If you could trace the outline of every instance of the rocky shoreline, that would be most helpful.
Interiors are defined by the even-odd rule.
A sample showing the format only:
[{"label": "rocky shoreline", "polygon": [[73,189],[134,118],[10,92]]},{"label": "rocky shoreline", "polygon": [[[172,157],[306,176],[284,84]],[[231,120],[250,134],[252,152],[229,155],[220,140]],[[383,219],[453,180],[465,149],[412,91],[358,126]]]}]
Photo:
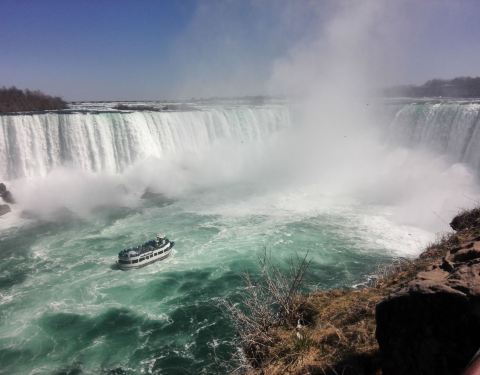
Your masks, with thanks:
[{"label": "rocky shoreline", "polygon": [[[370,286],[358,289],[320,291],[301,296],[303,309],[298,315],[303,319],[296,324],[276,327],[270,331],[271,343],[267,348],[262,347],[261,361],[256,360],[247,372],[263,374],[342,374],[369,375],[462,374],[480,346],[480,208],[458,214],[452,221],[451,225],[455,232],[444,236],[430,246],[415,260],[401,260],[379,272],[379,277]],[[476,374],[471,368],[469,374]]]}]

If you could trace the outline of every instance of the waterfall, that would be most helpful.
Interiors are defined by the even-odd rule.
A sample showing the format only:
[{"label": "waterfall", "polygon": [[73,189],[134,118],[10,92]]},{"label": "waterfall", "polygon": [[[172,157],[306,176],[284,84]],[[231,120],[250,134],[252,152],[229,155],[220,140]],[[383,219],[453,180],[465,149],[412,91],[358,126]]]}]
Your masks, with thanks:
[{"label": "waterfall", "polygon": [[172,154],[184,152],[198,152],[221,140],[240,142],[261,141],[271,134],[287,126],[290,122],[288,108],[279,105],[253,107],[241,106],[204,108],[200,110],[171,112],[82,112],[6,115],[0,116],[0,180],[31,176],[45,175],[55,167],[66,165],[88,171],[118,173],[136,161],[151,157],[161,158]]},{"label": "waterfall", "polygon": [[[190,111],[172,111],[158,112],[152,111],[130,112],[87,110],[58,113],[0,115],[0,181],[31,176],[43,176],[56,167],[67,166],[95,172],[118,173],[134,163],[149,157],[163,158],[184,152],[199,153],[223,140],[241,143],[262,141],[280,130],[290,126],[291,116],[288,106],[274,104],[259,106],[237,105],[226,106],[206,106]],[[390,114],[385,128],[389,142],[412,148],[426,148],[437,153],[447,155],[453,163],[461,162],[480,172],[480,102],[445,101],[439,102],[418,102],[384,104],[382,108]]]},{"label": "waterfall", "polygon": [[425,148],[438,153],[447,155],[452,161],[465,163],[478,172],[480,168],[480,103],[455,102],[425,103],[409,103],[399,107],[395,112],[394,117],[390,124],[387,134],[388,138],[396,143],[400,143],[408,147],[419,148]]}]

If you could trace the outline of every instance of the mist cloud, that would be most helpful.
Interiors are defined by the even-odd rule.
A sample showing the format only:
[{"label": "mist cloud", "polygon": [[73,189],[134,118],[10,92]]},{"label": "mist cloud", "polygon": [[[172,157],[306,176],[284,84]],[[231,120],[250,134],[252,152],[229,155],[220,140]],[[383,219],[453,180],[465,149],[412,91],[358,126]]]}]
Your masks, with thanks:
[{"label": "mist cloud", "polygon": [[[446,228],[446,223],[439,221],[439,217],[450,217],[458,208],[470,206],[479,195],[475,177],[466,167],[452,164],[442,156],[385,143],[382,134],[388,127],[376,111],[382,105],[372,95],[383,82],[395,80],[397,72],[396,57],[409,49],[402,27],[406,25],[403,3],[399,5],[375,1],[358,2],[348,1],[321,5],[317,2],[302,2],[295,10],[301,19],[306,13],[313,14],[311,34],[295,36],[296,41],[277,58],[270,73],[264,70],[255,71],[256,62],[245,57],[254,56],[255,48],[246,53],[238,35],[245,31],[238,25],[231,25],[224,22],[212,23],[212,19],[229,19],[227,7],[211,7],[209,3],[199,9],[185,38],[178,42],[201,50],[212,31],[218,34],[211,47],[198,62],[198,70],[193,69],[185,78],[183,92],[194,92],[201,87],[205,94],[217,92],[229,93],[253,90],[253,82],[259,74],[269,76],[266,90],[290,96],[292,126],[261,145],[220,141],[202,154],[185,153],[162,159],[143,159],[119,176],[90,176],[62,170],[48,177],[55,186],[31,184],[18,187],[20,201],[41,211],[47,207],[64,206],[84,214],[99,204],[124,205],[138,205],[141,193],[147,188],[176,198],[205,191],[244,190],[244,201],[259,197],[278,196],[279,192],[293,199],[308,200],[313,215],[324,207],[346,202],[388,208],[391,220],[418,226],[434,231]],[[217,58],[210,67],[211,75],[202,76],[206,65]],[[289,29],[296,30],[297,20],[290,20]],[[270,199],[253,200],[262,204],[271,204]],[[229,78],[224,81],[211,79],[223,75]],[[58,199],[57,193],[63,190],[69,192]],[[126,191],[118,190],[118,186],[126,186]],[[48,193],[37,195],[40,188]],[[237,66],[237,76],[230,71]]]}]

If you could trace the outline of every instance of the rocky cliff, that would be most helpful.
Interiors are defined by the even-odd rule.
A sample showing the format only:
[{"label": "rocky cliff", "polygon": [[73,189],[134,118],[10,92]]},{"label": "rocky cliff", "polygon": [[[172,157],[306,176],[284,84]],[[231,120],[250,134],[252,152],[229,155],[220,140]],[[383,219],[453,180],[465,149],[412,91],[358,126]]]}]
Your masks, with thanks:
[{"label": "rocky cliff", "polygon": [[376,306],[376,335],[379,345],[384,375],[417,374],[460,374],[472,357],[480,347],[480,237],[475,233],[468,233],[458,245],[448,250],[445,256],[434,260],[428,270],[419,272],[407,286],[393,293]]}]

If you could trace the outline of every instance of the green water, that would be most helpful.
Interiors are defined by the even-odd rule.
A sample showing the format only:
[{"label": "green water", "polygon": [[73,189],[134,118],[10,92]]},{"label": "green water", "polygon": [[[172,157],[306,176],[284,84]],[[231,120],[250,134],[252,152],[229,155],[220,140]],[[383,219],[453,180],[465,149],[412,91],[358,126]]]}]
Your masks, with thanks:
[{"label": "green water", "polygon": [[[246,270],[257,272],[258,257],[266,246],[281,266],[296,252],[303,254],[308,251],[312,262],[307,282],[308,289],[347,286],[364,281],[378,266],[407,251],[417,251],[409,237],[402,237],[406,229],[390,224],[381,208],[350,205],[313,210],[255,200],[219,201],[217,194],[200,192],[165,205],[147,200],[132,208],[98,208],[87,217],[80,218],[67,215],[54,221],[20,219],[0,231],[0,374],[172,374],[225,373],[229,370],[225,364],[236,349],[233,343],[234,333],[228,317],[220,307],[220,298],[233,297],[242,291],[241,273]],[[162,232],[175,242],[175,250],[170,258],[141,269],[125,272],[114,268],[117,252],[124,247],[140,243],[154,236],[158,232]]]}]

